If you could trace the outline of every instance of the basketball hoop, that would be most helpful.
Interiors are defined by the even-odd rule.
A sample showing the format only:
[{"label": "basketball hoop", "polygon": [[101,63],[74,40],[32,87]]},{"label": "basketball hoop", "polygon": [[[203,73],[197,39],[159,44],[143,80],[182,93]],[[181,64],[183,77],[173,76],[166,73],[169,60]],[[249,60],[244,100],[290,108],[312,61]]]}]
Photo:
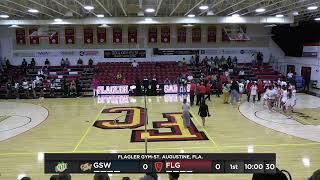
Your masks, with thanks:
[{"label": "basketball hoop", "polygon": [[56,30],[50,30],[49,27],[45,26],[41,27],[40,26],[36,32],[35,30],[32,34],[28,35],[31,37],[44,38],[51,38],[58,33],[57,32]]},{"label": "basketball hoop", "polygon": [[227,36],[230,41],[248,41],[250,40],[249,36],[245,33],[241,27],[242,26],[236,25],[232,25],[234,26],[228,26],[224,27],[224,30]]}]

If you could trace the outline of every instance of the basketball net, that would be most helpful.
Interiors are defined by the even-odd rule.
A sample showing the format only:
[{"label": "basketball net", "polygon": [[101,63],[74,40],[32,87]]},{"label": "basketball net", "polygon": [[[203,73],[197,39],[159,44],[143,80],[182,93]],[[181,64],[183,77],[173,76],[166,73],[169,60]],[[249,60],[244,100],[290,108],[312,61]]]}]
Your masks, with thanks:
[{"label": "basketball net", "polygon": [[241,26],[236,25],[234,26],[230,26],[224,27],[224,30],[230,41],[248,41],[250,40],[249,36],[245,33],[241,27]]}]

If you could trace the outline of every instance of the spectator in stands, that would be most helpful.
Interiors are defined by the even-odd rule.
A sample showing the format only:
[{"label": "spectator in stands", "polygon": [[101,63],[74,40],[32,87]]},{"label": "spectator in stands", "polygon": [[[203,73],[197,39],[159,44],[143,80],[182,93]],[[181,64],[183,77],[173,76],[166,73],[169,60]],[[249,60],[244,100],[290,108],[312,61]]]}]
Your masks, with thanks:
[{"label": "spectator in stands", "polygon": [[5,62],[6,68],[9,68],[7,69],[11,68],[11,64],[8,58],[7,60],[6,58]]},{"label": "spectator in stands", "polygon": [[52,175],[50,178],[50,180],[58,180],[58,175]]},{"label": "spectator in stands", "polygon": [[206,66],[209,60],[207,56],[204,56],[206,57],[202,60],[201,64]]},{"label": "spectator in stands", "polygon": [[171,82],[168,77],[167,77],[165,81],[164,82],[165,85],[170,85],[171,83]]},{"label": "spectator in stands", "polygon": [[33,98],[36,98],[36,87],[37,81],[38,80],[34,79],[31,84],[31,88],[33,96]]},{"label": "spectator in stands", "polygon": [[91,84],[91,86],[93,90],[93,97],[97,96],[97,88],[99,84],[99,80],[95,77],[93,77]]},{"label": "spectator in stands", "polygon": [[232,63],[235,65],[237,65],[238,61],[237,57],[235,55],[233,59],[232,58]]},{"label": "spectator in stands", "polygon": [[25,58],[24,57],[21,65],[23,68],[26,68],[28,64]]},{"label": "spectator in stands", "polygon": [[196,63],[194,57],[195,56],[191,56],[191,57],[190,61],[191,65],[195,65]]},{"label": "spectator in stands", "polygon": [[178,67],[183,67],[183,61],[178,61]]},{"label": "spectator in stands", "polygon": [[72,95],[76,93],[77,89],[76,88],[76,84],[75,80],[72,80],[70,84],[69,85],[69,95]]},{"label": "spectator in stands", "polygon": [[158,82],[156,76],[157,75],[154,75],[152,80],[151,83],[151,92],[152,94],[150,95],[156,96],[157,94],[157,88]]},{"label": "spectator in stands", "polygon": [[259,53],[258,51],[257,58],[258,65],[262,66],[263,64],[263,55],[260,51]]},{"label": "spectator in stands", "polygon": [[66,58],[65,63],[66,68],[67,67],[70,66],[70,62],[68,58]]},{"label": "spectator in stands", "polygon": [[64,67],[65,67],[66,63],[65,65],[65,61],[63,57],[61,60],[61,66]]},{"label": "spectator in stands", "polygon": [[128,84],[128,82],[125,77],[124,77],[122,81],[121,80],[121,84],[126,85]]},{"label": "spectator in stands", "polygon": [[94,180],[110,180],[110,178],[108,174],[95,174],[94,176]]},{"label": "spectator in stands", "polygon": [[116,76],[117,81],[118,80],[122,80],[123,78],[123,76],[119,71]]},{"label": "spectator in stands", "polygon": [[64,95],[67,96],[69,93],[69,85],[65,77],[62,81],[62,90]]},{"label": "spectator in stands", "polygon": [[186,57],[183,57],[182,62],[185,66],[186,63],[187,65],[188,63],[185,58]]},{"label": "spectator in stands", "polygon": [[88,62],[89,67],[93,67],[93,60],[90,58]]},{"label": "spectator in stands", "polygon": [[138,68],[139,64],[135,61],[137,60],[134,60],[131,65],[132,65],[133,68]]},{"label": "spectator in stands", "polygon": [[22,87],[26,97],[29,98],[29,84],[26,78],[25,77],[22,83]]},{"label": "spectator in stands", "polygon": [[304,89],[305,91],[309,91],[310,77],[311,76],[307,76],[305,77],[304,78]]},{"label": "spectator in stands", "polygon": [[11,96],[12,90],[12,81],[11,80],[7,80],[6,85],[6,98],[9,98]]},{"label": "spectator in stands", "polygon": [[216,92],[216,96],[219,97],[220,97],[220,96],[222,93],[222,84],[220,80],[217,80],[215,86]]},{"label": "spectator in stands", "polygon": [[19,180],[31,180],[31,178],[29,177],[24,177]]},{"label": "spectator in stands", "polygon": [[189,82],[191,82],[193,80],[193,76],[191,74],[187,76],[188,83]]},{"label": "spectator in stands", "polygon": [[251,56],[252,59],[251,60],[252,66],[255,66],[256,64],[256,54],[254,52]]},{"label": "spectator in stands", "polygon": [[71,180],[71,175],[70,174],[62,173],[63,174],[59,174],[57,180]]},{"label": "spectator in stands", "polygon": [[180,176],[179,173],[173,172],[171,173],[169,173],[169,180],[178,180]]},{"label": "spectator in stands", "polygon": [[50,62],[47,58],[45,61],[45,66],[48,67],[50,66]]},{"label": "spectator in stands", "polygon": [[32,57],[30,64],[31,67],[35,67],[36,63],[35,59],[33,58]]},{"label": "spectator in stands", "polygon": [[205,127],[205,119],[206,117],[210,117],[210,115],[209,111],[208,106],[205,101],[204,98],[201,103],[198,111],[198,115],[201,117],[202,121],[203,127]]},{"label": "spectator in stands", "polygon": [[18,81],[17,80],[14,84],[14,90],[16,98],[17,99],[19,99],[20,95],[19,97],[19,93],[20,85]]},{"label": "spectator in stands", "polygon": [[83,61],[80,57],[77,62],[78,67],[79,66],[82,66],[83,65]]},{"label": "spectator in stands", "polygon": [[214,61],[214,63],[217,67],[219,64],[219,60],[218,56],[215,56]]},{"label": "spectator in stands", "polygon": [[245,72],[242,68],[239,72],[239,77],[240,79],[244,79],[245,73]]},{"label": "spectator in stands", "polygon": [[222,88],[223,96],[223,102],[224,104],[228,104],[229,103],[230,89],[230,84],[228,83],[224,83]]},{"label": "spectator in stands", "polygon": [[232,64],[232,60],[231,56],[228,56],[227,61],[228,66],[230,66]]}]

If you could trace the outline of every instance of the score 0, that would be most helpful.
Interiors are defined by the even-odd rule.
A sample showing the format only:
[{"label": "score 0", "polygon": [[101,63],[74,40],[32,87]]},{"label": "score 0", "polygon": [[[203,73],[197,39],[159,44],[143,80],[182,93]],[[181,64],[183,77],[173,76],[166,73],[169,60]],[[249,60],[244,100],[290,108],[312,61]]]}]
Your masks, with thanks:
[{"label": "score 0", "polygon": [[140,168],[139,172],[143,173],[152,172],[152,163],[150,162],[140,162]]},{"label": "score 0", "polygon": [[212,161],[212,173],[224,173],[225,168],[224,165],[225,167],[224,161]]}]

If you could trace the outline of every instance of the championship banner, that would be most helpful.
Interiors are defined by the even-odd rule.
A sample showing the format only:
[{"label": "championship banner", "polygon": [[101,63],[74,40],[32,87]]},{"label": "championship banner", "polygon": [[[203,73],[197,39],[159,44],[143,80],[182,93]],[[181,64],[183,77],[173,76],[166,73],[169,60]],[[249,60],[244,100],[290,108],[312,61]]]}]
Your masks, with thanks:
[{"label": "championship banner", "polygon": [[116,28],[113,28],[113,43],[122,43],[122,28],[118,27],[114,27]]},{"label": "championship banner", "polygon": [[32,33],[37,31],[39,29],[37,28],[29,28],[29,37],[30,43],[31,45],[36,44],[40,44],[40,37],[38,36],[30,36]]},{"label": "championship banner", "polygon": [[163,26],[165,27],[161,27],[161,43],[170,43],[170,27],[168,26]]},{"label": "championship banner", "polygon": [[49,36],[49,44],[58,44],[59,42],[59,36],[58,32],[56,32],[51,36]]},{"label": "championship banner", "polygon": [[134,27],[128,27],[128,43],[137,43],[137,27],[133,26]]},{"label": "championship banner", "polygon": [[192,42],[201,42],[201,28],[199,27],[196,27],[192,28]]},{"label": "championship banner", "polygon": [[75,29],[73,28],[65,28],[65,43],[68,44],[75,44]]},{"label": "championship banner", "polygon": [[99,28],[98,26],[97,31],[97,42],[100,43],[106,43],[106,28]]},{"label": "championship banner", "polygon": [[151,27],[149,28],[149,32],[148,34],[149,36],[148,35],[149,43],[157,43],[157,27]]},{"label": "championship banner", "polygon": [[177,32],[177,42],[180,43],[186,43],[186,28],[184,27],[178,27]]},{"label": "championship banner", "polygon": [[84,35],[84,43],[87,44],[93,44],[93,29],[91,28],[85,28],[83,29]]},{"label": "championship banner", "polygon": [[208,37],[207,42],[216,42],[216,27],[214,26],[209,26],[208,29],[207,35]]},{"label": "championship banner", "polygon": [[26,40],[25,29],[23,28],[21,29],[16,29],[16,44],[20,45],[24,45],[26,44]]}]

